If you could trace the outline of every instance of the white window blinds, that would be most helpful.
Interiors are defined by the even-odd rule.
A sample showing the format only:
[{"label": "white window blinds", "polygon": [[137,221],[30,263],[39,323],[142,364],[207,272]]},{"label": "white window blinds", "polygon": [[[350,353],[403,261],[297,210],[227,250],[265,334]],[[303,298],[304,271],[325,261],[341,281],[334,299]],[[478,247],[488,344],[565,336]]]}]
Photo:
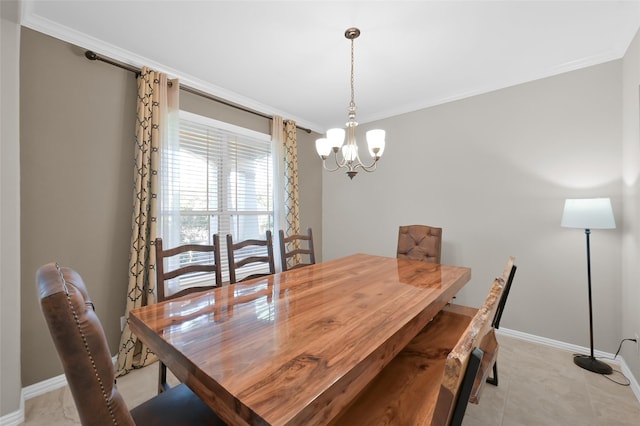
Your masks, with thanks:
[{"label": "white window blinds", "polygon": [[[217,233],[220,235],[223,281],[228,281],[228,266],[226,244],[226,234],[232,234],[234,242],[250,238],[264,239],[267,230],[273,230],[274,218],[272,146],[271,136],[181,111],[180,115],[178,143],[171,144],[162,154],[163,163],[161,205],[163,239],[167,239],[166,248],[188,243],[201,244],[212,244],[212,234]],[[254,273],[266,268],[261,264]]]}]

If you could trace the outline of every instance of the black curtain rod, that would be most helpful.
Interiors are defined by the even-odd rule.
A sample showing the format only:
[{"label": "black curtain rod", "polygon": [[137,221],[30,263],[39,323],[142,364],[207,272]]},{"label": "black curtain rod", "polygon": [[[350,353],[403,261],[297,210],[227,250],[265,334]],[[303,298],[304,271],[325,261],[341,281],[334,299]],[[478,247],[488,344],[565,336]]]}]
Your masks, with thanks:
[{"label": "black curtain rod", "polygon": [[[205,92],[181,84],[180,89],[215,102],[253,114],[270,120],[273,118],[268,115],[227,101],[213,96]],[[139,76],[141,70],[129,65],[111,60],[111,59],[99,56],[93,51],[88,50],[84,53],[86,58],[93,61],[98,60],[134,73]],[[306,128],[296,125],[297,128],[306,132],[307,133],[311,133],[311,129]]]}]

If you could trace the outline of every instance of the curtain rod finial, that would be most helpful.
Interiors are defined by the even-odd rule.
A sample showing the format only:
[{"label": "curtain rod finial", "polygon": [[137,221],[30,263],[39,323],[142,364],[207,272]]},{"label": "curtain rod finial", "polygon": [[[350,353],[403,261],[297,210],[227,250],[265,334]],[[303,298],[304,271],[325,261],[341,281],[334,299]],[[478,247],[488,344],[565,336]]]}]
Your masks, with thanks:
[{"label": "curtain rod finial", "polygon": [[90,60],[96,60],[98,59],[98,55],[95,52],[88,50],[85,53],[85,57]]}]

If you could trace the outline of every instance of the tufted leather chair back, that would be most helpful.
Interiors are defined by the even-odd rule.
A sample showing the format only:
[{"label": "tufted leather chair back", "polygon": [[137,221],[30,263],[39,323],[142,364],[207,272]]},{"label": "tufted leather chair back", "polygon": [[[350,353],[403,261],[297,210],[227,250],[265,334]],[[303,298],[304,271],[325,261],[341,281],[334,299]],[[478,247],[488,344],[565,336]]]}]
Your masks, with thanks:
[{"label": "tufted leather chair back", "polygon": [[405,258],[435,263],[441,263],[442,228],[438,228],[424,225],[399,226],[398,244],[397,249],[397,258]]},{"label": "tufted leather chair back", "polygon": [[136,425],[123,399],[116,386],[114,367],[104,332],[80,275],[72,269],[60,266],[56,263],[50,263],[41,267],[36,273],[36,283],[42,310],[64,369],[65,375],[83,425]]}]

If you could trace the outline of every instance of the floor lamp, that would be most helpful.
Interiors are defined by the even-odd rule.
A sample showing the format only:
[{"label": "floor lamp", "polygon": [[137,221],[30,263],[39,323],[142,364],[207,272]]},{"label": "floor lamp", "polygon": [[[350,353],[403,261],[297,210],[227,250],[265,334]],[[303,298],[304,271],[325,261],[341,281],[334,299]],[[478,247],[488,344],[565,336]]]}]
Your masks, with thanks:
[{"label": "floor lamp", "polygon": [[589,238],[591,229],[612,229],[616,227],[610,200],[609,198],[593,198],[589,199],[566,199],[561,224],[562,227],[585,229],[586,239],[589,312],[590,334],[590,355],[574,355],[574,363],[579,366],[590,371],[602,374],[612,374],[612,368],[607,364],[594,358],[592,302],[591,285],[590,250],[590,242]]}]

